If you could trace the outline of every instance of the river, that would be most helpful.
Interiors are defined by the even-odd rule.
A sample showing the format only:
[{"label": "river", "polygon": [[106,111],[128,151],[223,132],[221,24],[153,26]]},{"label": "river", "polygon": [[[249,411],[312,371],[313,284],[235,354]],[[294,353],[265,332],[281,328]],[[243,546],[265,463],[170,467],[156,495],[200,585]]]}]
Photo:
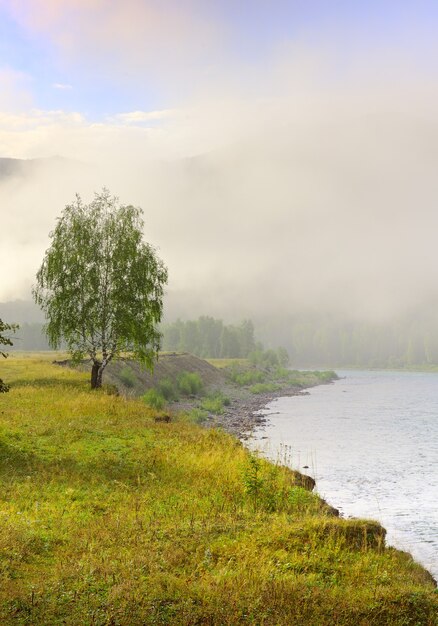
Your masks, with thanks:
[{"label": "river", "polygon": [[345,516],[364,517],[379,520],[388,531],[387,543],[409,552],[438,579],[438,374],[429,373],[350,370],[337,372],[341,379],[332,384],[313,388],[308,395],[279,398],[268,405],[264,413],[269,416],[267,425],[256,431],[252,445],[274,460],[278,460],[314,477],[317,483],[316,491]]}]

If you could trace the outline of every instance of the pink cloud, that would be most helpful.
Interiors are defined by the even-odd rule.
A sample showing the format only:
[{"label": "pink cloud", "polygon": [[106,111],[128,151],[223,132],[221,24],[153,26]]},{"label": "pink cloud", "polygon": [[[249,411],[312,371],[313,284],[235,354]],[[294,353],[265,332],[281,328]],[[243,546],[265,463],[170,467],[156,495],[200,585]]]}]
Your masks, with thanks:
[{"label": "pink cloud", "polygon": [[176,71],[196,63],[208,61],[210,55],[214,56],[224,37],[221,25],[211,20],[202,8],[203,4],[193,0],[181,3],[174,0],[157,2],[150,0],[125,0],[121,2],[110,2],[104,0],[9,0],[0,0],[0,7],[6,8],[18,23],[32,34],[50,40],[58,49],[64,62],[78,62],[86,66],[106,72],[116,72],[123,76],[133,74],[140,69],[157,74],[163,71]]}]

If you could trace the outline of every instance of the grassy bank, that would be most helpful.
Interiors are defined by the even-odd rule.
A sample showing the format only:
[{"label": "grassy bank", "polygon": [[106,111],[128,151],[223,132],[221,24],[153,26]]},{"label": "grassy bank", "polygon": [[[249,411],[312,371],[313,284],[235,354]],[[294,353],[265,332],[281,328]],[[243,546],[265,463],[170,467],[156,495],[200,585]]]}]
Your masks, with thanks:
[{"label": "grassy bank", "polygon": [[0,624],[64,624],[127,625],[154,624],[379,625],[437,624],[438,598],[429,575],[406,554],[384,547],[384,531],[377,523],[360,520],[343,520],[332,516],[324,503],[300,484],[299,475],[251,456],[235,439],[219,431],[202,429],[183,418],[170,423],[156,422],[157,414],[140,401],[88,390],[88,374],[54,366],[47,359],[10,357],[3,365],[2,376],[11,386],[11,392],[0,397]]}]

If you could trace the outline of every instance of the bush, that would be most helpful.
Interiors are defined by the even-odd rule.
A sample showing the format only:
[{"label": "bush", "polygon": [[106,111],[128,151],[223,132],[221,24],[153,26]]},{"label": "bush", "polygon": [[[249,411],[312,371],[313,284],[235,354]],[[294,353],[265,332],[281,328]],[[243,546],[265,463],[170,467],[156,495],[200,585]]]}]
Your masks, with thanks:
[{"label": "bush", "polygon": [[191,423],[200,424],[204,422],[207,419],[208,415],[207,411],[204,410],[200,408],[193,408],[192,410],[184,414],[184,418]]},{"label": "bush", "polygon": [[249,355],[249,359],[252,364],[256,366],[271,369],[275,367],[286,367],[289,363],[289,356],[287,350],[281,347],[276,350],[270,349],[264,351],[260,349],[254,351]]},{"label": "bush", "polygon": [[158,385],[158,389],[164,398],[168,401],[178,401],[179,397],[178,392],[172,380],[167,378],[161,380]]},{"label": "bush", "polygon": [[275,373],[275,378],[279,379],[280,380],[289,381],[291,378],[291,374],[290,370],[280,366],[276,368]]},{"label": "bush", "polygon": [[310,512],[312,509],[315,511],[319,509],[320,503],[317,496],[303,487],[296,486],[289,489],[288,499],[291,505],[296,509],[300,511],[306,511]]},{"label": "bush", "polygon": [[152,388],[145,393],[142,397],[142,399],[148,406],[157,410],[163,409],[166,403],[166,401],[162,394],[156,389]]},{"label": "bush", "polygon": [[248,368],[231,367],[228,373],[229,378],[235,383],[240,386],[245,386],[261,382],[265,379],[265,374],[261,371],[254,368]]},{"label": "bush", "polygon": [[203,388],[203,383],[201,378],[199,374],[191,372],[182,372],[178,377],[177,383],[180,393],[187,396],[192,396],[199,395]]},{"label": "bush", "polygon": [[334,371],[317,371],[313,373],[316,375],[319,380],[327,382],[328,381],[336,380],[338,377]]},{"label": "bush", "polygon": [[229,406],[230,402],[229,398],[226,397],[219,393],[204,399],[201,406],[205,410],[211,413],[216,414],[222,414],[224,406]]}]

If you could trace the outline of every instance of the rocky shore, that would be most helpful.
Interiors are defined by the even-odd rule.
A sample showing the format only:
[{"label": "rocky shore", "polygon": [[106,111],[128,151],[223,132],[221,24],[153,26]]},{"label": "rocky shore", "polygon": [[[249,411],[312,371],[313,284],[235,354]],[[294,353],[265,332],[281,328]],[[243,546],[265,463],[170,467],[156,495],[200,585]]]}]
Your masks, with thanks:
[{"label": "rocky shore", "polygon": [[224,413],[217,415],[209,414],[204,424],[207,427],[216,428],[220,428],[242,440],[247,440],[251,435],[254,429],[264,425],[267,421],[269,414],[262,412],[270,402],[279,397],[304,395],[309,392],[295,387],[290,387],[273,392],[269,392],[255,395],[245,392],[243,389],[239,397],[235,397],[230,401],[230,405],[224,408]]}]

